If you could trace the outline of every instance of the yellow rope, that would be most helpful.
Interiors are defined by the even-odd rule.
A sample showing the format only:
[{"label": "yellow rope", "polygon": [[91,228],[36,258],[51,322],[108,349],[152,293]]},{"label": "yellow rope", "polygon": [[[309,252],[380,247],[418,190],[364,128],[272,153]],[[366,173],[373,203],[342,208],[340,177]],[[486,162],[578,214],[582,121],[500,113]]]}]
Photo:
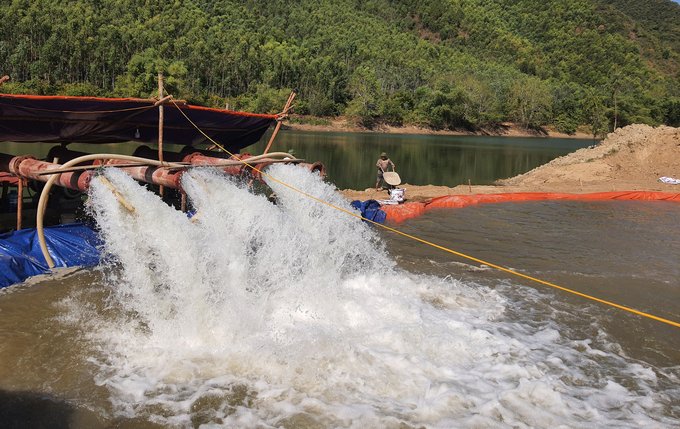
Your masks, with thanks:
[{"label": "yellow rope", "polygon": [[[359,215],[322,200],[304,192],[276,179],[244,161],[238,160],[247,166],[274,181],[314,200],[353,216],[359,218],[390,231],[425,244],[464,258],[498,269],[502,271],[522,277],[542,284],[611,306],[642,316],[675,326],[680,328],[680,323],[662,318],[627,307],[604,300],[563,287],[523,274],[517,272],[464,254],[407,234],[379,223],[363,218]],[[209,140],[225,152],[232,156],[234,155],[224,148],[208,136],[191,121],[177,105],[175,105],[190,123],[202,134]]]}]

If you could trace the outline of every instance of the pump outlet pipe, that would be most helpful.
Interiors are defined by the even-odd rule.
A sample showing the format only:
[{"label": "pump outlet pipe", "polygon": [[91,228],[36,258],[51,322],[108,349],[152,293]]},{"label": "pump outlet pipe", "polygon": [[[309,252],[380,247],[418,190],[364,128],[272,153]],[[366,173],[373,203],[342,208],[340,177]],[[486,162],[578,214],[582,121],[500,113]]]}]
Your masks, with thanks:
[{"label": "pump outlet pipe", "polygon": [[[42,253],[50,269],[54,268],[55,264],[48,250],[44,234],[43,218],[50,190],[54,183],[58,180],[62,173],[56,173],[51,175],[42,191],[38,204],[36,218],[36,228]],[[176,166],[185,167],[180,164],[175,164],[124,155],[114,154],[93,154],[78,157],[68,161],[55,170],[57,171],[66,169],[74,165],[85,162],[90,161],[105,159],[119,160],[135,162],[141,162],[161,167]],[[87,183],[83,190],[86,190],[89,185],[89,179]],[[94,172],[90,172],[88,177],[90,180]]]},{"label": "pump outlet pipe", "polygon": [[54,268],[55,264],[48,251],[44,235],[44,216],[50,189],[54,184],[71,189],[86,192],[92,179],[96,173],[89,168],[97,168],[97,165],[73,167],[78,164],[92,162],[101,166],[113,166],[121,169],[139,181],[161,185],[181,190],[181,176],[186,169],[193,166],[212,166],[222,169],[224,173],[234,175],[246,175],[261,180],[260,171],[273,163],[296,163],[324,177],[326,168],[322,163],[306,164],[300,159],[286,159],[291,156],[287,153],[278,152],[254,156],[247,154],[241,154],[230,159],[208,157],[198,153],[186,156],[183,163],[167,162],[133,156],[114,154],[87,154],[70,159],[62,165],[41,161],[30,155],[15,157],[10,155],[0,154],[0,171],[6,171],[27,180],[45,181],[46,185],[41,193],[37,212],[36,227],[41,248],[49,268]]}]

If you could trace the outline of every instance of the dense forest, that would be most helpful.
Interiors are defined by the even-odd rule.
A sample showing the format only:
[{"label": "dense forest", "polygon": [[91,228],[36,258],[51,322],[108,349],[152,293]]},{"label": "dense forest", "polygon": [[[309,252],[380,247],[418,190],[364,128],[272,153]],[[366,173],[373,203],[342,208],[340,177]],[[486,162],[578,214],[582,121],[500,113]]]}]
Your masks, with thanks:
[{"label": "dense forest", "polygon": [[509,121],[531,129],[550,125],[567,134],[585,126],[595,135],[632,123],[680,125],[680,5],[667,0],[313,0],[180,1],[135,0],[0,0],[0,74],[12,78],[1,90],[7,93],[119,97],[152,97],[157,89],[157,73],[164,73],[166,89],[176,97],[200,105],[263,113],[281,111],[291,90],[298,93],[295,113],[315,118],[342,115],[369,128],[379,122],[416,125],[442,129],[456,128],[475,129],[493,127]]}]

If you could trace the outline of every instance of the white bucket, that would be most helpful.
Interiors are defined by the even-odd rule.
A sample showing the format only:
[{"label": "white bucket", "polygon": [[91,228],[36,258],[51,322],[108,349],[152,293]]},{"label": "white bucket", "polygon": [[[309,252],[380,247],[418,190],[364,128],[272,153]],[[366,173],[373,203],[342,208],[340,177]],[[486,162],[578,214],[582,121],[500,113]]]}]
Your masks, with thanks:
[{"label": "white bucket", "polygon": [[390,199],[393,201],[399,202],[403,202],[404,200],[404,196],[406,188],[402,188],[400,189],[393,189],[388,191],[390,195]]}]

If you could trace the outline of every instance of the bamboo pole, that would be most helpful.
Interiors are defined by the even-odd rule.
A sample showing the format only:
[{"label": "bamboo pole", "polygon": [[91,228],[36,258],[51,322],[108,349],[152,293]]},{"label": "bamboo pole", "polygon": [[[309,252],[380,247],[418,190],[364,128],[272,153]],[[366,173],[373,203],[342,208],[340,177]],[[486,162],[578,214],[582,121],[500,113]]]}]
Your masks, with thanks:
[{"label": "bamboo pole", "polygon": [[140,216],[136,212],[135,208],[124,199],[124,198],[115,188],[103,175],[98,175],[99,179],[108,187],[109,187],[112,192],[115,196],[121,205],[127,209],[131,213],[136,216]]},{"label": "bamboo pole", "polygon": [[154,107],[157,106],[161,105],[163,103],[172,99],[173,99],[173,95],[169,95],[159,99],[159,100],[154,103]]},{"label": "bamboo pole", "polygon": [[[280,118],[277,122],[275,129],[266,148],[263,153],[263,155],[268,153],[269,150],[280,128],[283,118]],[[285,115],[290,110],[290,106],[296,95],[294,92],[291,92],[288,99],[284,109],[281,115]],[[254,180],[252,178],[248,185],[249,186],[253,185]]]},{"label": "bamboo pole", "polygon": [[[264,152],[262,153],[264,154],[268,153],[269,150],[280,128],[282,121],[283,120],[279,120],[270,140]],[[296,95],[293,91],[290,95],[288,100],[282,113],[282,114],[286,114],[289,110],[290,106]]]},{"label": "bamboo pole", "polygon": [[[162,162],[163,160],[163,133],[164,111],[163,105],[162,101],[159,105],[159,118],[158,153],[158,160]],[[160,72],[158,75],[158,95],[159,101],[163,99],[163,76]],[[164,187],[160,185],[159,192],[162,199],[164,192]]]},{"label": "bamboo pole", "polygon": [[24,180],[20,178],[18,182],[18,189],[17,212],[17,226],[16,230],[19,231],[22,229],[23,207],[23,188]]}]

